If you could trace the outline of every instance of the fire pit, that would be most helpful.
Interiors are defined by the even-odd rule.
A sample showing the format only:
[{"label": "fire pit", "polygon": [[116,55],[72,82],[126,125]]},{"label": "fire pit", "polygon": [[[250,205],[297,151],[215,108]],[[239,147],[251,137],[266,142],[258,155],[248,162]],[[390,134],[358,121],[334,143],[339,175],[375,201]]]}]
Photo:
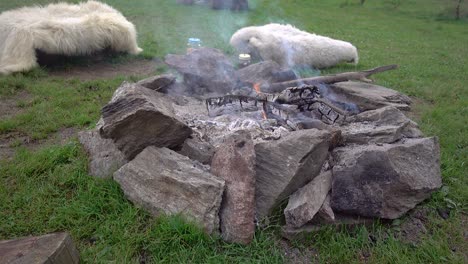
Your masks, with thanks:
[{"label": "fire pit", "polygon": [[[436,138],[423,138],[416,124],[405,116],[402,110],[409,110],[411,101],[407,96],[393,90],[363,82],[350,82],[349,80],[367,81],[372,74],[397,68],[393,65],[365,71],[301,79],[271,62],[262,62],[237,70],[219,50],[202,48],[185,55],[167,55],[166,62],[183,80],[174,81],[175,77],[166,75],[145,80],[135,84],[125,83],[117,89],[112,99],[102,110],[102,118],[97,127],[98,132],[83,132],[79,137],[88,152],[93,166],[103,164],[98,176],[113,176],[130,200],[154,214],[182,214],[202,227],[209,233],[221,231],[223,238],[230,242],[249,243],[253,236],[255,218],[258,224],[265,223],[281,204],[288,201],[285,210],[285,235],[297,232],[311,225],[347,223],[349,219],[395,219],[405,214],[441,186],[438,143]],[[100,142],[100,148],[93,148],[96,142]],[[107,145],[106,155],[101,154]]]}]

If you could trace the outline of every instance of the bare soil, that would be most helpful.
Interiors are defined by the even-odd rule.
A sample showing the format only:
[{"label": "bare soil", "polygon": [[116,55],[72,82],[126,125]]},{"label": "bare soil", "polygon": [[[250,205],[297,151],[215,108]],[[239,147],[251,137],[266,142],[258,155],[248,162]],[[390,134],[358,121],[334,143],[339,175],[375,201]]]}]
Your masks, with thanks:
[{"label": "bare soil", "polygon": [[279,244],[279,246],[282,250],[284,255],[285,263],[295,263],[299,264],[312,263],[319,263],[318,255],[317,251],[312,248],[298,248],[293,246],[289,241],[284,239],[280,239],[277,243]]},{"label": "bare soil", "polygon": [[139,60],[134,60],[124,63],[112,63],[104,61],[99,62],[88,65],[77,65],[72,67],[60,68],[56,68],[56,67],[49,69],[49,75],[55,77],[59,77],[67,79],[75,78],[81,80],[109,79],[121,76],[140,76],[149,75],[155,72],[157,67],[160,63],[154,60],[149,60],[137,59]]},{"label": "bare soil", "polygon": [[32,96],[25,91],[20,91],[22,92],[19,92],[13,96],[0,96],[0,120],[7,119],[12,117],[22,112],[23,110],[19,105],[20,101],[26,104],[28,104],[32,98]]},{"label": "bare soil", "polygon": [[34,140],[27,136],[18,132],[13,132],[4,134],[0,134],[0,160],[6,159],[7,160],[11,160],[16,152],[17,148],[21,147],[25,148],[29,150],[36,150],[43,146],[59,144],[59,145],[63,145],[69,142],[71,138],[75,137],[79,130],[76,128],[64,128],[50,135],[48,138],[39,140]]}]

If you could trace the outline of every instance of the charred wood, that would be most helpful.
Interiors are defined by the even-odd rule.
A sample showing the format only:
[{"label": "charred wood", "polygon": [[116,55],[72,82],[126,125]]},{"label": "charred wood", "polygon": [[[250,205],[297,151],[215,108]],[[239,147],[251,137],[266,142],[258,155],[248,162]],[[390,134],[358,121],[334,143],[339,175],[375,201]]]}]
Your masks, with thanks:
[{"label": "charred wood", "polygon": [[271,92],[280,92],[289,87],[302,85],[306,85],[329,84],[353,80],[357,80],[365,82],[373,82],[368,77],[374,74],[379,73],[398,68],[398,65],[387,65],[363,71],[355,72],[349,72],[334,74],[336,75],[321,76],[309,78],[299,79],[291,81],[275,83],[271,84],[267,89]]}]

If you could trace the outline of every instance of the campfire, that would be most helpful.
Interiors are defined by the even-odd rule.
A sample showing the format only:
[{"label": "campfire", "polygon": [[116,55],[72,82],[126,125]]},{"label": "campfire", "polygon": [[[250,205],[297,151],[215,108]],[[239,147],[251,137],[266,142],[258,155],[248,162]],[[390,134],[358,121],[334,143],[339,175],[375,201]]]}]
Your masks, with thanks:
[{"label": "campfire", "polygon": [[167,55],[164,61],[175,71],[171,74],[157,76],[134,83],[124,83],[116,91],[112,99],[102,110],[102,118],[94,131],[80,133],[80,139],[90,155],[90,173],[102,177],[112,175],[130,200],[154,214],[182,214],[202,227],[209,233],[220,233],[226,241],[248,243],[253,239],[254,222],[265,223],[285,201],[283,234],[287,237],[326,224],[339,224],[379,218],[396,219],[425,199],[441,185],[437,138],[423,138],[416,124],[405,116],[403,111],[410,109],[411,99],[396,91],[369,83],[371,74],[397,69],[396,65],[384,66],[369,70],[308,78],[302,78],[270,61],[257,63],[237,70],[224,54],[215,49],[201,48],[184,55]]}]

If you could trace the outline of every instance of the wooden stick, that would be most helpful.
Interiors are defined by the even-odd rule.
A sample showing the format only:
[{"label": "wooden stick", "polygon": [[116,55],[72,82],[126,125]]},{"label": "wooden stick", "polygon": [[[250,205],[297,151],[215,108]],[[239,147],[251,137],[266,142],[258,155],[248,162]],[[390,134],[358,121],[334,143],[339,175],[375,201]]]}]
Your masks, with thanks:
[{"label": "wooden stick", "polygon": [[348,72],[331,75],[300,79],[295,80],[286,82],[274,83],[269,86],[269,92],[275,93],[280,92],[289,87],[305,85],[330,84],[340,82],[353,80],[357,80],[365,82],[373,82],[368,77],[374,74],[391,70],[398,68],[398,65],[387,65],[363,71],[355,72]]}]

